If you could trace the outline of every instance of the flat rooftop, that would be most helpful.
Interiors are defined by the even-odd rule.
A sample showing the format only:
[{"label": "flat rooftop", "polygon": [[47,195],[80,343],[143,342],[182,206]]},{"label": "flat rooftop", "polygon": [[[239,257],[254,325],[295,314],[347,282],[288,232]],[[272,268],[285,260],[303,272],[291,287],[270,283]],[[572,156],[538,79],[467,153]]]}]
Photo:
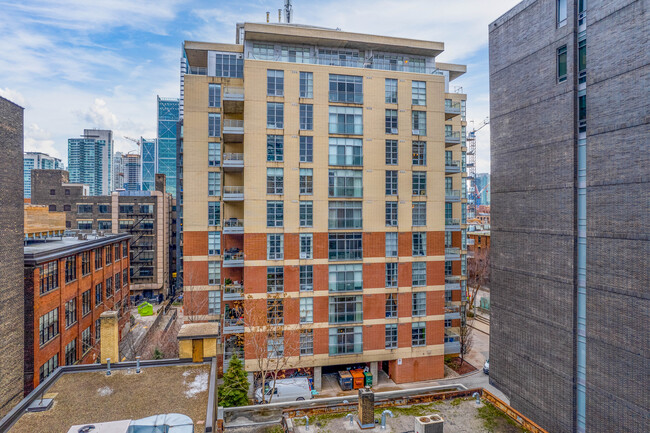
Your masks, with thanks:
[{"label": "flat rooftop", "polygon": [[85,235],[85,239],[79,239],[78,236],[63,236],[59,238],[51,238],[44,241],[31,242],[24,247],[25,264],[34,264],[56,259],[61,257],[101,246],[118,241],[130,239],[131,235],[127,233],[120,233],[116,234],[110,233],[102,236],[89,234]]},{"label": "flat rooftop", "polygon": [[[17,421],[7,432],[14,433],[55,432],[67,432],[71,426],[75,425],[143,418],[155,415],[171,413],[179,413],[189,416],[194,423],[194,432],[204,433],[207,406],[210,372],[210,363],[197,364],[171,365],[143,367],[140,374],[136,374],[134,369],[113,369],[111,376],[106,376],[105,370],[63,373],[45,392],[44,398],[53,398],[53,404],[50,409],[42,412],[24,412]],[[4,431],[1,423],[0,430]]]}]

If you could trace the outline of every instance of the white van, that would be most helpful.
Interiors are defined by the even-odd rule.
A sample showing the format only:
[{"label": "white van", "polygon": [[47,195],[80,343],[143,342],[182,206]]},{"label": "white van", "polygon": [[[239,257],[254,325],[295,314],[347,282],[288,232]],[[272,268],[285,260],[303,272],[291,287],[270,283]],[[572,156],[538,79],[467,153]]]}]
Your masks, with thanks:
[{"label": "white van", "polygon": [[271,399],[272,385],[270,382],[265,388],[264,398],[262,398],[262,389],[258,388],[255,393],[255,398],[257,402],[262,403],[273,403],[308,400],[312,398],[312,392],[310,387],[308,378],[304,377],[299,378],[283,379],[277,379],[275,389],[273,389],[273,396]]}]

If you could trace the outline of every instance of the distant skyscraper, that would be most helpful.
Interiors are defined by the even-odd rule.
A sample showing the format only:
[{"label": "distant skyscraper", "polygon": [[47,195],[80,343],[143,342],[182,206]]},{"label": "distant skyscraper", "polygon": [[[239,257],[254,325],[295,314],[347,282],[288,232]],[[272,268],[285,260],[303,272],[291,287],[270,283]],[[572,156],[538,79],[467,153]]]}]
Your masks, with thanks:
[{"label": "distant skyscraper", "polygon": [[82,183],[89,186],[91,195],[109,195],[113,186],[112,181],[113,140],[112,131],[108,130],[92,129],[85,129],[84,134],[82,138],[72,138],[68,140],[68,166],[70,174],[70,180],[74,183]]},{"label": "distant skyscraper", "polygon": [[166,191],[175,196],[176,192],[176,125],[179,119],[179,99],[175,98],[165,98],[157,97],[158,117],[158,121],[157,156],[156,154],[157,162],[156,173],[161,173],[166,175]]},{"label": "distant skyscraper", "polygon": [[124,154],[121,152],[115,152],[113,159],[113,191],[123,188],[124,183],[125,179],[124,174]]},{"label": "distant skyscraper", "polygon": [[140,155],[136,154],[127,154],[123,156],[124,172],[124,188],[128,191],[138,191],[142,189],[141,168]]},{"label": "distant skyscraper", "polygon": [[40,152],[24,152],[24,198],[31,198],[31,170],[35,168],[38,169],[62,169],[64,168],[61,160],[59,159]]},{"label": "distant skyscraper", "polygon": [[157,168],[157,139],[147,139],[141,138],[142,172],[142,189],[146,191],[155,191],[155,175]]},{"label": "distant skyscraper", "polygon": [[476,205],[490,205],[490,173],[477,173],[475,181],[476,187],[480,196],[477,196]]}]

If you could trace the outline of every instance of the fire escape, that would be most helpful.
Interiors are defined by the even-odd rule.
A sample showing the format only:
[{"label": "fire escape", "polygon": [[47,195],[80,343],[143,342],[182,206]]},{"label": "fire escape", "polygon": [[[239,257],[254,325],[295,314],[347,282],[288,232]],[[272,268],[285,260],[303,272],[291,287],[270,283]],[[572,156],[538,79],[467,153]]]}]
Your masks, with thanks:
[{"label": "fire escape", "polygon": [[152,212],[143,212],[140,207],[137,211],[133,209],[125,215],[129,218],[132,218],[133,222],[128,231],[132,235],[131,244],[131,252],[130,267],[131,279],[134,284],[139,284],[153,282],[154,275],[153,268],[155,253],[154,220]]}]

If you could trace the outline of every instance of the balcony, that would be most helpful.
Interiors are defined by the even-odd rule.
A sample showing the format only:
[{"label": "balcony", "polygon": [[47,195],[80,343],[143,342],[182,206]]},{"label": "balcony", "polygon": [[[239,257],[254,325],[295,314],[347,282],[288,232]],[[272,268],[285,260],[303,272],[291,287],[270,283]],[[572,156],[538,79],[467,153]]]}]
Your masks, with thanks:
[{"label": "balcony", "polygon": [[446,291],[461,290],[461,287],[459,282],[446,282],[445,285],[445,289]]},{"label": "balcony", "polygon": [[234,283],[224,285],[223,296],[223,300],[225,301],[238,300],[242,300],[244,296],[244,288],[242,284],[238,282],[232,282]]},{"label": "balcony", "polygon": [[244,157],[243,153],[224,153],[223,157],[222,166],[224,171],[228,171],[235,172],[242,171],[244,167]]},{"label": "balcony", "polygon": [[223,229],[222,230],[223,234],[244,234],[244,219],[231,218],[224,221]]},{"label": "balcony", "polygon": [[445,218],[445,230],[450,231],[460,231],[461,229],[460,223],[460,219],[456,218]]},{"label": "balcony", "polygon": [[445,201],[448,202],[460,202],[461,198],[461,191],[459,190],[445,190]]},{"label": "balcony", "polygon": [[475,240],[473,238],[467,237],[466,240],[466,245],[471,246],[473,246],[475,244]]},{"label": "balcony", "polygon": [[244,255],[243,251],[236,249],[230,249],[225,251],[223,257],[223,267],[242,267],[244,264]]},{"label": "balcony", "polygon": [[243,142],[244,130],[244,120],[228,119],[224,119],[223,124],[223,139],[224,143],[239,143]]},{"label": "balcony", "polygon": [[454,247],[446,247],[445,250],[445,260],[460,260],[460,248]]},{"label": "balcony", "polygon": [[207,67],[188,66],[188,68],[186,74],[195,75],[207,75]]},{"label": "balcony", "polygon": [[227,114],[239,114],[243,113],[244,107],[244,88],[240,87],[225,87],[223,93],[223,112]]},{"label": "balcony", "polygon": [[460,143],[461,141],[460,132],[456,131],[445,131],[445,143],[446,147],[449,147]]},{"label": "balcony", "polygon": [[244,317],[237,317],[235,318],[225,318],[224,321],[223,334],[235,334],[244,332]]},{"label": "balcony", "polygon": [[[459,305],[446,305],[444,309],[445,313],[445,317],[444,315],[445,320],[449,320],[460,319],[460,307]],[[445,303],[449,304],[449,302]]]},{"label": "balcony", "polygon": [[460,102],[454,102],[450,100],[446,99],[448,100],[445,100],[445,120],[448,120],[452,118],[461,114],[461,106]]},{"label": "balcony", "polygon": [[461,171],[461,164],[459,160],[446,160],[445,163],[445,174],[449,174],[460,173]]},{"label": "balcony", "polygon": [[459,282],[462,278],[462,276],[460,275],[445,275],[445,283],[455,283]]},{"label": "balcony", "polygon": [[224,186],[223,189],[224,190],[222,199],[225,201],[244,201],[244,186]]},{"label": "balcony", "polygon": [[452,331],[448,328],[445,329],[444,346],[444,350],[445,354],[454,354],[460,352],[460,336],[456,333]]}]

